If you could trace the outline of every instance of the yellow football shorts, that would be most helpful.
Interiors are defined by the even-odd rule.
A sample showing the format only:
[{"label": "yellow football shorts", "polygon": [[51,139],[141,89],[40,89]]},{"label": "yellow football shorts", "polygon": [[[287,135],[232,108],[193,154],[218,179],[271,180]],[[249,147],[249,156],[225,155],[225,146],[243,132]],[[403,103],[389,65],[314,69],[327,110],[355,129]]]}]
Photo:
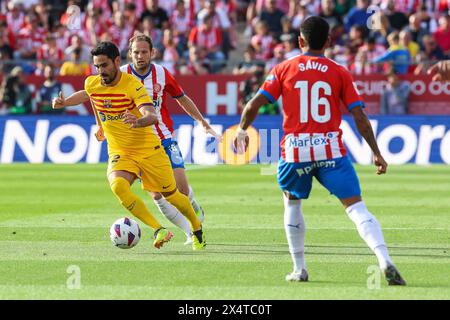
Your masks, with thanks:
[{"label": "yellow football shorts", "polygon": [[176,187],[176,183],[170,161],[169,157],[161,146],[157,146],[154,153],[148,156],[140,156],[127,154],[126,152],[115,152],[110,154],[108,164],[107,175],[115,171],[125,171],[130,172],[141,178],[142,182],[142,188],[147,191],[157,192],[161,193],[173,191]]}]

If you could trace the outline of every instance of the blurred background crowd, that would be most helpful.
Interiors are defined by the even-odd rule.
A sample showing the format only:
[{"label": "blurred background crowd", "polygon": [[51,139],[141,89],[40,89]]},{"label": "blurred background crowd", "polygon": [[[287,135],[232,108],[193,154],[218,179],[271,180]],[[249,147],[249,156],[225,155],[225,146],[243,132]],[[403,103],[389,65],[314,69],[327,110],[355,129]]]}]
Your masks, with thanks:
[{"label": "blurred background crowd", "polygon": [[[120,48],[123,58],[127,59],[128,41],[137,31],[151,36],[155,46],[154,61],[162,64],[175,74],[248,73],[252,75],[242,88],[243,104],[248,99],[274,65],[301,52],[298,46],[299,25],[310,15],[319,15],[328,21],[331,27],[331,45],[326,51],[326,56],[345,66],[356,75],[389,74],[394,82],[399,81],[394,76],[408,73],[423,74],[434,62],[450,57],[450,0],[226,0],[73,0],[65,1],[43,0],[0,0],[0,72],[16,81],[8,84],[4,79],[1,93],[3,103],[5,90],[15,88],[17,93],[22,93],[20,79],[23,75],[32,74],[45,76],[50,89],[41,93],[44,100],[59,89],[53,86],[55,75],[87,75],[94,72],[90,63],[90,49],[100,41],[113,41]],[[272,110],[268,107],[267,113],[277,112],[276,107]]]}]

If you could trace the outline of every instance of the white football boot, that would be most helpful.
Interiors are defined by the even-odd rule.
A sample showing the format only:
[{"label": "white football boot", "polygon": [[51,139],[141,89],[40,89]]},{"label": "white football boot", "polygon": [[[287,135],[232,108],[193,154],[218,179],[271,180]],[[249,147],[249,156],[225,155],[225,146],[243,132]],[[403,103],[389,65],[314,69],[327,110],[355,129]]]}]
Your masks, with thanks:
[{"label": "white football boot", "polygon": [[308,274],[306,270],[304,269],[302,269],[301,273],[299,273],[293,272],[287,275],[286,276],[286,281],[297,282],[307,282],[308,280]]}]

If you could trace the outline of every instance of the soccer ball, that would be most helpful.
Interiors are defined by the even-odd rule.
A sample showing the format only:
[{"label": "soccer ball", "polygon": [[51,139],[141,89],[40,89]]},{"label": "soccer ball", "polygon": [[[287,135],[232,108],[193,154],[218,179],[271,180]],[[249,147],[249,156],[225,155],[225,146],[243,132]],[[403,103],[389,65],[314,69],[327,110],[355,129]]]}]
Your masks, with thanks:
[{"label": "soccer ball", "polygon": [[122,249],[128,249],[136,246],[140,239],[141,235],[141,231],[137,222],[134,220],[125,217],[117,220],[113,223],[110,229],[110,238],[114,245]]}]

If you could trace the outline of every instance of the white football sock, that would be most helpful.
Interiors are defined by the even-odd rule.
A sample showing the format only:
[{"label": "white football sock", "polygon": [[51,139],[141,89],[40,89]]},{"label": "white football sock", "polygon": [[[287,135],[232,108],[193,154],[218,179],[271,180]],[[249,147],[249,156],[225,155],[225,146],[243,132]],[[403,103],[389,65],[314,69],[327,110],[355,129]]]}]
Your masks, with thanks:
[{"label": "white football sock", "polygon": [[364,202],[360,201],[346,208],[346,211],[350,219],[354,222],[361,237],[376,255],[379,263],[380,268],[384,270],[389,264],[394,265],[389,255],[383,236],[380,224],[372,214],[368,210]]},{"label": "white football sock", "polygon": [[189,223],[187,219],[171,204],[163,197],[159,199],[154,201],[157,206],[162,214],[170,221],[179,228],[183,230],[183,231],[189,239],[191,235],[191,228]]},{"label": "white football sock", "polygon": [[301,273],[302,269],[306,269],[306,265],[304,255],[305,225],[303,215],[301,209],[301,200],[290,200],[283,194],[284,200],[284,225],[287,239],[292,260],[294,264],[294,272]]},{"label": "white football sock", "polygon": [[[194,194],[192,189],[190,185],[189,188],[189,192],[188,196],[190,201],[193,208],[196,213],[200,210],[200,206],[199,204],[194,197]],[[199,221],[202,222],[204,221]]]}]

